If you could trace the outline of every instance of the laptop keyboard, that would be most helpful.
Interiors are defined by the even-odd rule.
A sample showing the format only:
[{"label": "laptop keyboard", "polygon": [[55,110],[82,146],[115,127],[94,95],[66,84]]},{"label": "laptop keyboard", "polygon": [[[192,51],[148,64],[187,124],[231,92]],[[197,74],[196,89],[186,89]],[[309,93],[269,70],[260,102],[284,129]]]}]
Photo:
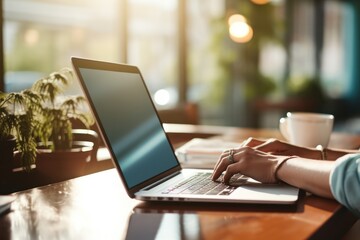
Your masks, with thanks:
[{"label": "laptop keyboard", "polygon": [[193,176],[179,183],[178,184],[163,191],[164,194],[190,194],[213,195],[228,195],[232,193],[237,187],[245,183],[249,179],[245,176],[240,174],[235,175],[231,178],[229,186],[222,183],[222,178],[216,181],[212,181],[211,177],[212,173],[198,173]]}]

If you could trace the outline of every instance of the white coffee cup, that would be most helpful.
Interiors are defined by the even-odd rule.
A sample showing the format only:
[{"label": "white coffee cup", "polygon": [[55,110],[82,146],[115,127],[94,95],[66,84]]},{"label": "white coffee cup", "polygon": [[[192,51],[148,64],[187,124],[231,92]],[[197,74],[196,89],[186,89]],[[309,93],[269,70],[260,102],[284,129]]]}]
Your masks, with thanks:
[{"label": "white coffee cup", "polygon": [[306,147],[316,147],[320,145],[324,148],[326,148],[328,144],[332,130],[334,120],[334,116],[330,114],[313,113],[299,112],[288,112],[286,117],[280,119],[279,128],[281,133],[287,141],[293,144]]}]

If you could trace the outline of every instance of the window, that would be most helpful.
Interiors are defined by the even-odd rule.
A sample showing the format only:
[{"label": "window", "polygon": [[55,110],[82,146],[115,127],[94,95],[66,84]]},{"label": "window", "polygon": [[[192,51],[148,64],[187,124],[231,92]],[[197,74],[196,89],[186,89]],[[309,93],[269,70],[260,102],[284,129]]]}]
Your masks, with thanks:
[{"label": "window", "polygon": [[226,85],[219,83],[218,78],[221,73],[218,64],[218,52],[221,47],[216,43],[218,36],[217,22],[222,18],[226,12],[224,0],[207,0],[206,4],[203,4],[203,0],[192,0],[187,2],[187,43],[188,49],[187,54],[188,82],[187,100],[198,104],[201,111],[202,122],[208,124],[225,124],[222,118],[223,114],[223,102],[220,97],[225,90]]},{"label": "window", "polygon": [[[307,0],[167,0],[3,0],[3,32],[5,73],[5,91],[17,91],[28,87],[39,78],[63,67],[70,67],[70,56],[77,56],[131,64],[139,66],[158,108],[174,106],[184,99],[198,104],[202,123],[219,125],[256,126],[254,118],[258,114],[252,103],[261,98],[272,101],[286,101],[294,89],[300,93],[305,81],[316,78],[328,98],[333,99],[342,98],[351,92],[358,96],[355,86],[359,72],[355,70],[358,59],[355,30],[359,22],[353,0],[345,1],[328,0],[324,1]],[[249,42],[242,42],[230,26],[228,21],[232,15],[242,15],[251,35]],[[279,116],[273,118],[272,127],[276,127]],[[78,85],[68,92],[79,92]],[[182,26],[180,18],[185,20]]]},{"label": "window", "polygon": [[179,79],[178,76],[178,26],[177,21],[178,17],[177,4],[177,0],[128,0],[128,24],[127,28],[128,32],[128,63],[132,65],[137,65],[140,69],[151,93],[158,96],[155,100],[159,108],[163,105],[171,106],[176,104],[179,98],[177,88]]},{"label": "window", "polygon": [[70,67],[70,56],[76,56],[104,59],[118,62],[121,50],[119,44],[119,1],[115,0],[58,0],[54,1],[32,0],[4,0],[4,48],[5,70],[5,91],[17,91],[29,87],[33,82],[39,78],[64,67]]}]

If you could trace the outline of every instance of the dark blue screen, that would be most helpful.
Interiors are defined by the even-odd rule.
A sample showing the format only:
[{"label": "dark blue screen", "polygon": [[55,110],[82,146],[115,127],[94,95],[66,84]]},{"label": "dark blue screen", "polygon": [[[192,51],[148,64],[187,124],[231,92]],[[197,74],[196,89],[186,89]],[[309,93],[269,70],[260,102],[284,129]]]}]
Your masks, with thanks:
[{"label": "dark blue screen", "polygon": [[130,188],[144,181],[178,165],[177,160],[163,130],[140,74],[111,71],[89,69],[81,68],[80,71],[83,81],[88,92],[100,122],[110,143],[110,147],[115,156],[115,160],[119,164],[127,185]]}]

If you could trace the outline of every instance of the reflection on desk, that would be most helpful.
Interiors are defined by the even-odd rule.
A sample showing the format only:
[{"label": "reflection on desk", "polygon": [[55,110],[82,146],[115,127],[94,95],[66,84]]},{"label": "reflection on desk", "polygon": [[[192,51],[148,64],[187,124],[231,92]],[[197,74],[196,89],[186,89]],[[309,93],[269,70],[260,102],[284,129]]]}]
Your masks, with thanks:
[{"label": "reflection on desk", "polygon": [[54,184],[17,193],[17,199],[12,203],[11,212],[0,219],[0,239],[90,239],[122,239],[126,229],[129,214],[131,210],[138,202],[128,198],[116,171],[110,170]]},{"label": "reflection on desk", "polygon": [[175,213],[133,213],[130,217],[126,236],[126,240],[135,240],[172,239],[203,239],[201,232],[201,228],[198,214],[191,214],[183,213],[179,214]]}]

